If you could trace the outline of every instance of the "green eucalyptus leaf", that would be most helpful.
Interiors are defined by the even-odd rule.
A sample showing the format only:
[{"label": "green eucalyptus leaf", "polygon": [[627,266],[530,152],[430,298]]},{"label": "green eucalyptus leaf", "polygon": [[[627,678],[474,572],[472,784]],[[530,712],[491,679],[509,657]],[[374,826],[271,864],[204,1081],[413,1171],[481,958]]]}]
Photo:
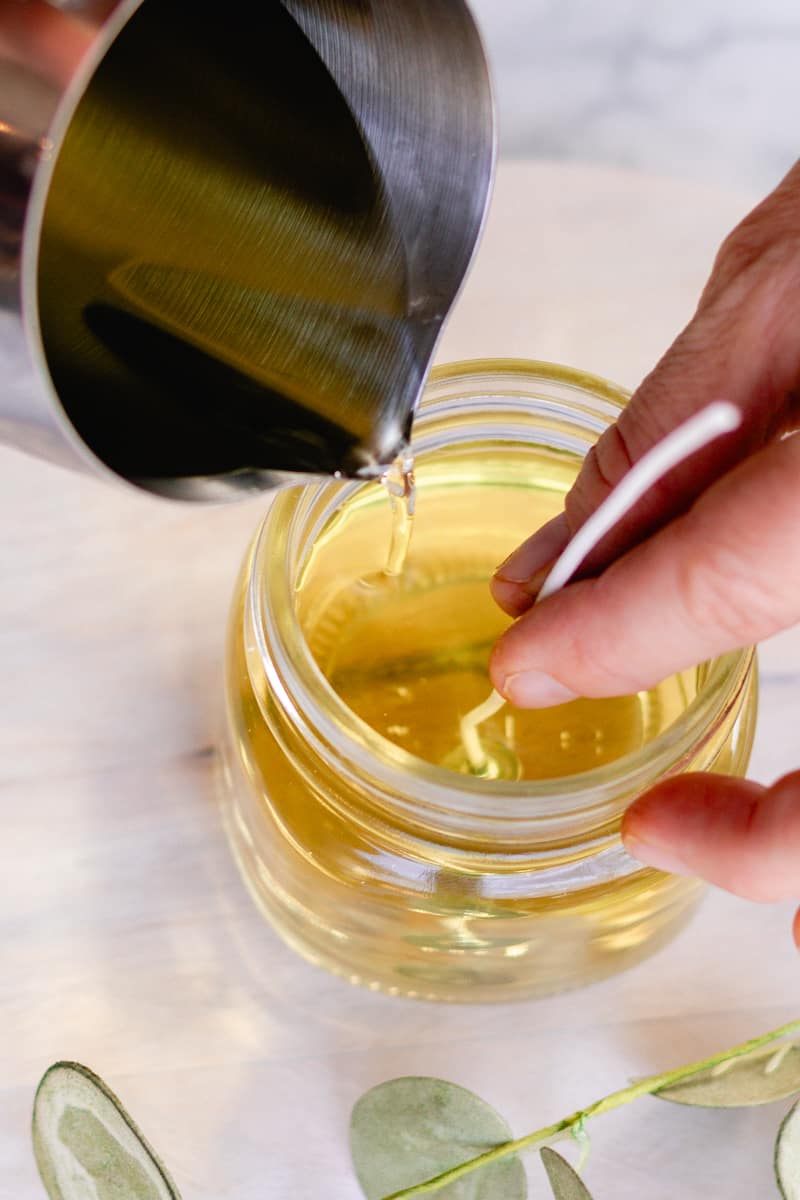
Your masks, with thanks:
[{"label": "green eucalyptus leaf", "polygon": [[774,1163],[778,1187],[783,1200],[800,1200],[800,1101],[789,1112],[780,1126],[776,1141]]},{"label": "green eucalyptus leaf", "polygon": [[[351,1119],[351,1150],[358,1181],[367,1200],[381,1200],[404,1188],[426,1181],[512,1139],[512,1133],[503,1118],[477,1095],[452,1083],[428,1077],[406,1077],[383,1083],[365,1094],[356,1104]],[[526,1175],[518,1157],[510,1156],[479,1169],[436,1192],[437,1200],[525,1200],[527,1193]]]},{"label": "green eucalyptus leaf", "polygon": [[85,1067],[75,1063],[59,1062],[48,1069],[38,1087],[34,1103],[32,1128],[34,1153],[41,1178],[51,1200],[180,1200],[179,1194],[163,1166],[116,1097],[98,1077]]},{"label": "green eucalyptus leaf", "polygon": [[590,1193],[580,1177],[575,1170],[564,1158],[551,1148],[546,1147],[541,1150],[541,1156],[556,1200],[592,1200]]},{"label": "green eucalyptus leaf", "polygon": [[713,1107],[741,1107],[761,1105],[800,1094],[800,1046],[782,1046],[772,1046],[732,1061],[723,1073],[713,1070],[704,1070],[654,1094],[663,1099],[686,1105]]}]

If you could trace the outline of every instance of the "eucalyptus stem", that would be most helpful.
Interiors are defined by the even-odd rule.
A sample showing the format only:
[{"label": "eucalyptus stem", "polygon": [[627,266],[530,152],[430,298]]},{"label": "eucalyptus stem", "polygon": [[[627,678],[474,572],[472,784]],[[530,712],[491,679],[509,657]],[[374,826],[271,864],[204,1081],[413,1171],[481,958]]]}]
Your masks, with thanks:
[{"label": "eucalyptus stem", "polygon": [[631,1102],[645,1095],[654,1094],[695,1074],[713,1068],[721,1063],[743,1057],[775,1041],[800,1031],[800,1019],[758,1037],[694,1063],[638,1081],[589,1105],[552,1124],[520,1138],[499,1145],[429,1180],[393,1193],[382,1200],[406,1200],[433,1193],[487,1165],[557,1139],[587,1121]]}]

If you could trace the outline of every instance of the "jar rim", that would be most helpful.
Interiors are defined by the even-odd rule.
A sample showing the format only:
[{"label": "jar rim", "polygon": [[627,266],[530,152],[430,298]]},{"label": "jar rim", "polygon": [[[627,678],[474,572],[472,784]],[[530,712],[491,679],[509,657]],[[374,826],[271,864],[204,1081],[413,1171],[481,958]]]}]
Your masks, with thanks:
[{"label": "jar rim", "polygon": [[[628,798],[648,788],[658,777],[675,772],[712,732],[721,716],[732,708],[748,680],[755,653],[751,647],[713,658],[697,695],[665,730],[641,747],[589,771],[542,780],[484,780],[457,773],[409,754],[368,725],[340,698],[319,667],[301,631],[292,599],[294,586],[288,570],[292,538],[297,536],[311,497],[335,490],[339,502],[369,483],[328,481],[285,490],[275,497],[257,539],[247,594],[257,648],[269,683],[291,721],[314,751],[335,758],[339,772],[352,779],[367,780],[389,807],[418,817],[421,811],[446,822],[451,819],[540,824],[570,814],[618,815]],[[529,389],[554,386],[567,394],[568,407],[590,423],[583,426],[599,433],[630,398],[625,390],[597,376],[557,364],[516,359],[474,359],[433,369],[414,432],[416,436],[439,415],[452,413],[455,402],[490,396],[508,401],[534,399]],[[592,408],[604,414],[591,425]],[[280,570],[269,567],[279,560]]]}]

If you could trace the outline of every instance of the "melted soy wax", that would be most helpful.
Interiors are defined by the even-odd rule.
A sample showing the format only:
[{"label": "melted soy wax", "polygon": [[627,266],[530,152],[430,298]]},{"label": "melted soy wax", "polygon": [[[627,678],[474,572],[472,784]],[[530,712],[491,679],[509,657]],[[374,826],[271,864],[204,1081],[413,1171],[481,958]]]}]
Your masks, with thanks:
[{"label": "melted soy wax", "polygon": [[405,447],[382,478],[382,483],[389,496],[392,520],[389,547],[384,573],[389,577],[396,578],[401,576],[405,567],[411,544],[416,504],[416,487],[414,469],[414,459],[410,447]]},{"label": "melted soy wax", "polygon": [[377,489],[364,489],[337,513],[336,522],[319,537],[298,593],[298,613],[308,642],[324,674],[344,702],[374,730],[409,754],[454,771],[494,779],[546,779],[584,772],[627,754],[655,738],[684,710],[696,691],[695,671],[674,676],[649,691],[614,699],[582,700],[547,710],[523,710],[507,706],[481,726],[481,740],[488,758],[484,768],[475,772],[464,751],[459,721],[486,698],[490,648],[510,622],[491,598],[487,582],[497,564],[536,527],[559,512],[579,464],[545,450],[495,453],[490,449],[473,448],[443,462],[421,464],[417,471],[419,507],[414,518],[414,478],[407,457],[388,473],[386,485],[393,502],[390,521],[384,495]]}]

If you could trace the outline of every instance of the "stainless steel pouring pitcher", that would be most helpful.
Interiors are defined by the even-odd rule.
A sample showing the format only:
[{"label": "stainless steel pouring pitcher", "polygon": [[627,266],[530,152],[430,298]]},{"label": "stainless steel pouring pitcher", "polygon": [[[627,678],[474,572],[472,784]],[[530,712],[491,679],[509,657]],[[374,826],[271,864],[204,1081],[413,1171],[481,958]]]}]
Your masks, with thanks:
[{"label": "stainless steel pouring pitcher", "polygon": [[157,0],[49,4],[44,0],[0,0],[0,440],[63,464],[121,477],[153,492],[189,499],[220,499],[271,486],[295,474],[374,474],[393,457],[406,437],[437,339],[475,248],[486,208],[493,165],[493,113],[484,53],[465,0],[238,0],[226,6]]}]

